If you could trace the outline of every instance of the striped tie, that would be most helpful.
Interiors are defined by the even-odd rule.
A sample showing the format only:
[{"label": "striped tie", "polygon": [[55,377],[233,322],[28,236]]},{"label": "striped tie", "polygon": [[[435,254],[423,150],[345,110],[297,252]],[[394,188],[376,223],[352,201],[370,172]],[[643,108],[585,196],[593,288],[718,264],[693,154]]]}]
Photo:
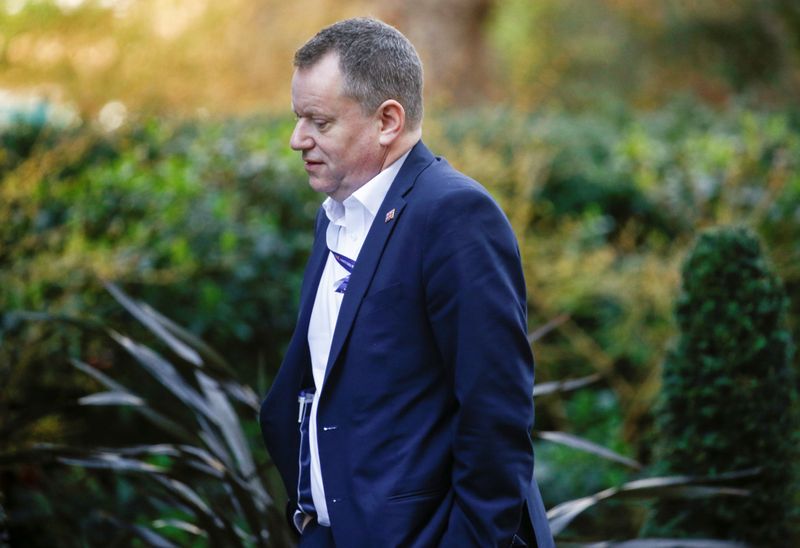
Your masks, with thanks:
[{"label": "striped tie", "polygon": [[309,426],[310,416],[314,394],[314,389],[301,391],[298,397],[299,409],[298,419],[300,434],[299,469],[298,482],[298,491],[297,500],[299,509],[307,515],[316,516],[311,489],[311,472],[310,474],[311,461],[309,441]]},{"label": "striped tie", "polygon": [[348,275],[340,281],[335,291],[339,293],[345,293],[354,267],[355,267],[356,261],[351,259],[332,250],[329,250],[333,255],[337,262],[341,266],[348,272]]}]

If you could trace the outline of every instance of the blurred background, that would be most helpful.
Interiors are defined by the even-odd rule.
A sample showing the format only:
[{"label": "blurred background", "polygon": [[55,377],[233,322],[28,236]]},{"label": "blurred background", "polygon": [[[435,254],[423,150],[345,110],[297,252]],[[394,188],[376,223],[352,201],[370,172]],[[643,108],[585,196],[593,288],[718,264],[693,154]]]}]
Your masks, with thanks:
[{"label": "blurred background", "polygon": [[799,543],[797,354],[800,309],[800,5],[794,0],[405,0],[225,0],[0,0],[0,546],[284,546],[293,544],[282,516],[285,497],[258,435],[256,408],[276,371],[294,325],[299,284],[311,242],[311,225],[321,198],[308,189],[301,161],[287,146],[293,124],[289,95],[292,53],[320,28],[346,16],[375,15],[400,28],[418,48],[426,70],[425,142],[488,188],[508,214],[520,242],[528,286],[531,336],[537,360],[536,471],[560,546],[651,538],[687,538],[785,547]]}]

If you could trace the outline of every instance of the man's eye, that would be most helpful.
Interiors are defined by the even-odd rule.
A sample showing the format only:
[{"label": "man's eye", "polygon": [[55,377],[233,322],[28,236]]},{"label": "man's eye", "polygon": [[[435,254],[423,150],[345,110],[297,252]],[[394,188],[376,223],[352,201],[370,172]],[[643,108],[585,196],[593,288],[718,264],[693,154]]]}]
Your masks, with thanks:
[{"label": "man's eye", "polygon": [[314,119],[313,122],[318,129],[324,129],[328,126],[329,122],[327,120],[321,119]]}]

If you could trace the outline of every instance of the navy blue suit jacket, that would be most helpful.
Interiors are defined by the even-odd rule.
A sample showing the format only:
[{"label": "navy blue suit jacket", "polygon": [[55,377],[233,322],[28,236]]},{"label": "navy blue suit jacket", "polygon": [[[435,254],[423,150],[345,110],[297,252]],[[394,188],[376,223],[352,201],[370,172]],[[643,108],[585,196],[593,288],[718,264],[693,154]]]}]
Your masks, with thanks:
[{"label": "navy blue suit jacket", "polygon": [[[413,148],[389,190],[361,250],[340,309],[318,411],[318,441],[327,505],[337,546],[414,547],[507,546],[530,518],[541,547],[553,545],[533,475],[532,426],[533,359],[527,337],[526,296],[517,243],[507,219],[484,188],[437,158],[420,142]],[[313,387],[307,333],[317,287],[327,255],[326,238],[327,217],[318,215],[315,241],[302,286],[298,323],[282,365],[261,410],[260,421],[265,443],[282,477],[293,509],[296,503],[299,447],[297,395],[302,388]]]}]

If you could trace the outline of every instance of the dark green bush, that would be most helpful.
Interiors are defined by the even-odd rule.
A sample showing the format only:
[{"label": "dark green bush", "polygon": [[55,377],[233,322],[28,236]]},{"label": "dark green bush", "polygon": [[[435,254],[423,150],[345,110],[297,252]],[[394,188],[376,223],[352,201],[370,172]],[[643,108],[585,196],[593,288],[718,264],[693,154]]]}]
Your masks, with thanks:
[{"label": "dark green bush", "polygon": [[747,541],[759,546],[784,546],[791,545],[793,504],[796,482],[796,448],[798,424],[796,410],[796,380],[790,363],[791,341],[786,324],[787,300],[781,283],[766,260],[756,237],[744,228],[720,228],[702,234],[683,265],[683,287],[677,303],[676,314],[680,332],[675,348],[669,353],[664,364],[662,393],[658,414],[661,458],[669,473],[715,475],[757,467],[760,472],[747,497],[660,504],[656,509],[653,528],[676,535],[701,535]]}]

